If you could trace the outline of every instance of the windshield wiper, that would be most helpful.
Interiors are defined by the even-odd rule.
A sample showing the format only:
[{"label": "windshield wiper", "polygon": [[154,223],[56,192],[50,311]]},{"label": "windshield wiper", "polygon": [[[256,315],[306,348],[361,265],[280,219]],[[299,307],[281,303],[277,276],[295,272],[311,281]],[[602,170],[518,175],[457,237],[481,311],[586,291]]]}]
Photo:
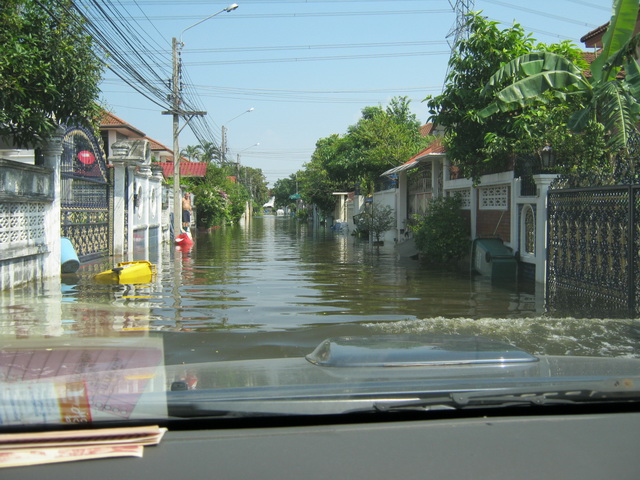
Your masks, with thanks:
[{"label": "windshield wiper", "polygon": [[189,392],[169,400],[169,417],[174,418],[197,418],[210,417],[214,418],[265,417],[311,415],[343,415],[366,413],[413,411],[462,410],[470,409],[586,405],[621,403],[640,403],[640,392],[633,382],[617,379],[608,379],[598,381],[559,385],[535,385],[511,387],[492,387],[474,390],[415,392],[402,394],[398,392],[331,395],[296,395],[291,392],[275,396],[219,398],[215,392]]},{"label": "windshield wiper", "polygon": [[249,411],[211,408],[197,404],[186,404],[174,405],[176,404],[170,406],[168,412],[169,418],[206,418],[210,417],[221,418],[238,418],[253,417],[282,416],[282,413],[277,413],[257,411]]},{"label": "windshield wiper", "polygon": [[619,392],[606,392],[588,389],[578,390],[525,391],[521,389],[498,391],[481,391],[459,392],[442,395],[428,396],[404,401],[386,402],[374,402],[370,411],[383,412],[390,412],[412,410],[418,411],[441,410],[458,410],[476,408],[504,408],[522,406],[543,406],[582,405],[586,404],[639,401],[638,392],[633,392],[633,396],[629,395],[623,395]]}]

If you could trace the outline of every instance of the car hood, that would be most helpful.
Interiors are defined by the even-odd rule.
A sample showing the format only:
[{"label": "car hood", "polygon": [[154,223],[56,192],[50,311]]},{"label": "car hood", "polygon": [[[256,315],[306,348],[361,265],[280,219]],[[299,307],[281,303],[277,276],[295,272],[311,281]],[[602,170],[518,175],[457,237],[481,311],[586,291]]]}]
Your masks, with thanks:
[{"label": "car hood", "polygon": [[454,336],[411,336],[382,335],[365,337],[343,337],[326,339],[307,357],[217,362],[166,367],[169,405],[204,402],[210,408],[273,412],[306,412],[308,406],[309,413],[317,413],[324,408],[329,413],[344,412],[347,406],[365,405],[385,399],[421,398],[426,395],[481,391],[498,393],[502,392],[599,391],[610,395],[618,393],[626,398],[640,396],[640,360],[632,358],[613,358],[533,355],[510,345],[479,337]]}]

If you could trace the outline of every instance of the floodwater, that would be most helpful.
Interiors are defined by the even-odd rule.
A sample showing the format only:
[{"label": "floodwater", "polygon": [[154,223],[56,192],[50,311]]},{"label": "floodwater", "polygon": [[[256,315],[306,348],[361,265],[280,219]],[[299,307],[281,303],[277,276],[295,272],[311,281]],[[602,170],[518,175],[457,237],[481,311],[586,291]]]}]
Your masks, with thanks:
[{"label": "floodwater", "polygon": [[337,234],[323,227],[316,229],[286,217],[267,216],[254,218],[248,223],[197,234],[192,248],[183,252],[168,244],[161,252],[136,251],[134,260],[149,259],[158,267],[152,284],[132,285],[97,285],[93,278],[96,272],[112,267],[113,258],[82,266],[76,275],[64,276],[61,291],[41,290],[32,286],[0,294],[0,334],[11,338],[135,336],[147,335],[163,337],[167,364],[247,358],[264,358],[307,354],[326,337],[388,333],[454,333],[487,336],[523,347],[534,353],[563,354],[636,355],[640,328],[634,320],[599,321],[567,318],[557,319],[545,317],[543,296],[539,285],[493,285],[489,280],[457,270],[428,268],[415,258],[399,257],[394,246],[375,246],[346,234]]}]

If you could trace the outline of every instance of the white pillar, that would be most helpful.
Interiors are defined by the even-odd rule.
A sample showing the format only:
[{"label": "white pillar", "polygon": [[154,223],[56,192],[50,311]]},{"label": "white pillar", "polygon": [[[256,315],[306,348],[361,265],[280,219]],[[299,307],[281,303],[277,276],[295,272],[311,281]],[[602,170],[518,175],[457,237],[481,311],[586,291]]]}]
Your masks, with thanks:
[{"label": "white pillar", "polygon": [[540,174],[533,176],[538,192],[538,199],[536,211],[536,242],[535,257],[536,271],[535,278],[536,282],[546,284],[547,256],[547,247],[546,243],[548,234],[547,210],[548,206],[548,192],[551,182],[559,176],[552,174]]},{"label": "white pillar", "polygon": [[123,256],[125,252],[125,240],[126,226],[125,226],[126,188],[125,181],[126,177],[125,173],[127,168],[125,162],[110,160],[114,167],[114,194],[113,237],[113,247],[115,256]]},{"label": "white pillar", "polygon": [[45,242],[48,247],[49,251],[44,261],[43,276],[45,278],[52,277],[59,278],[61,274],[61,174],[60,159],[63,149],[63,140],[64,130],[61,126],[56,131],[43,145],[42,150],[44,162],[44,166],[52,169],[53,183],[52,194],[53,192],[53,200],[46,212],[44,216],[45,228]]},{"label": "white pillar", "polygon": [[404,234],[407,228],[408,218],[408,180],[406,171],[403,171],[398,174],[398,187],[396,190],[396,199],[397,211],[396,209],[397,228],[396,237],[400,243],[405,238]]},{"label": "white pillar", "polygon": [[127,248],[126,261],[133,261],[134,233],[134,225],[135,209],[134,205],[135,183],[135,167],[127,166],[127,177],[129,180],[125,187],[124,197],[126,202],[128,215],[127,216],[127,223],[125,226],[127,233]]}]

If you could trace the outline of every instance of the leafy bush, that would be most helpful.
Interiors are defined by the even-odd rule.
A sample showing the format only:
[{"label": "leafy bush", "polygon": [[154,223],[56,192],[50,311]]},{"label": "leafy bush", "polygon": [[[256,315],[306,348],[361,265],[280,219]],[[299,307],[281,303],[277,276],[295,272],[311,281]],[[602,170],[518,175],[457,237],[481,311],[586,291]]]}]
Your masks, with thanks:
[{"label": "leafy bush", "polygon": [[230,209],[230,204],[228,196],[223,190],[219,189],[211,188],[207,185],[200,185],[195,188],[198,226],[208,228],[215,226],[221,226],[231,222]]},{"label": "leafy bush", "polygon": [[356,220],[356,226],[358,231],[364,231],[368,232],[374,236],[376,242],[380,242],[380,236],[385,232],[393,228],[396,221],[394,210],[388,206],[379,206],[376,204],[372,204],[366,208],[365,211],[358,216],[358,220]]},{"label": "leafy bush", "polygon": [[459,196],[454,197],[439,197],[431,200],[424,216],[415,216],[410,228],[414,234],[414,239],[418,250],[426,256],[428,260],[437,263],[445,263],[459,259],[469,252],[469,237],[466,224],[461,208],[462,202]]}]

